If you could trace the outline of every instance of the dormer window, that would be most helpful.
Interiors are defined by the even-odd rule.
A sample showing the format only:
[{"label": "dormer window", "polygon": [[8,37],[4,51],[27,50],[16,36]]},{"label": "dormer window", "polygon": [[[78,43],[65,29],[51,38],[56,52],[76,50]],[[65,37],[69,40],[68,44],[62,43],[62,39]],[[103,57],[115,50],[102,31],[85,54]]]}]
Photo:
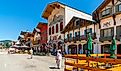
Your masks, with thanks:
[{"label": "dormer window", "polygon": [[111,8],[109,8],[101,12],[101,17],[103,17],[107,16],[111,14]]},{"label": "dormer window", "polygon": [[121,4],[119,4],[115,7],[116,11],[116,12],[120,12],[121,10]]}]

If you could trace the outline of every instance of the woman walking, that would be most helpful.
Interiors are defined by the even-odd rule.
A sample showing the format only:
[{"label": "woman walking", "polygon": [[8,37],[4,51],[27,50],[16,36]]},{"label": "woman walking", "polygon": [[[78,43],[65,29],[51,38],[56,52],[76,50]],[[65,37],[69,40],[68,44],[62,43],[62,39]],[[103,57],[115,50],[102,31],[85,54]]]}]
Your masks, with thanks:
[{"label": "woman walking", "polygon": [[57,50],[57,54],[56,59],[57,68],[60,69],[61,67],[62,57],[61,50]]}]

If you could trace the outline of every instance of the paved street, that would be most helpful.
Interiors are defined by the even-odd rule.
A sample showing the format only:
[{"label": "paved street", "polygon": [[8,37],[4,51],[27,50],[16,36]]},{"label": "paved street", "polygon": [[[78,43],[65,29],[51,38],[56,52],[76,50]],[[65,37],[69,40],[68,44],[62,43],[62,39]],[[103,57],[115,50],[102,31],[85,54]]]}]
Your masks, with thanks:
[{"label": "paved street", "polygon": [[[46,57],[48,56],[34,56],[33,59],[28,59],[28,55],[26,54],[6,54],[6,52],[0,52],[0,71],[63,71],[63,68],[59,70],[60,69],[56,69],[53,67],[56,67],[55,60],[53,59],[56,59],[52,56]],[[61,66],[64,67],[64,65]]]}]

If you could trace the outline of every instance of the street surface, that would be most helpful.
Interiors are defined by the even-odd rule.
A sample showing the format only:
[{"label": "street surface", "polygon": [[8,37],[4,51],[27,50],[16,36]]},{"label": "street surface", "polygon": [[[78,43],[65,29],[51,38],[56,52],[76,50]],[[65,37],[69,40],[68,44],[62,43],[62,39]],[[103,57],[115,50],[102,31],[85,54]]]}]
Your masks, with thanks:
[{"label": "street surface", "polygon": [[54,56],[34,56],[33,59],[29,59],[29,55],[25,54],[7,54],[7,52],[3,51],[1,52],[0,50],[0,71],[65,71],[63,70],[64,68],[64,64],[63,63],[64,63],[64,59],[63,59],[62,68],[60,69],[56,69],[57,65],[56,67],[55,58]]}]

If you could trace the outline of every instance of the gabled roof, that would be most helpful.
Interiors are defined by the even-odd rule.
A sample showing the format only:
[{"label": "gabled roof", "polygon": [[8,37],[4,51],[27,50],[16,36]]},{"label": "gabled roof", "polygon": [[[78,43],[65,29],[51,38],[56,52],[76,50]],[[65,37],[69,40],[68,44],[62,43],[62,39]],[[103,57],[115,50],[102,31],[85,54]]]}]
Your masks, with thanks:
[{"label": "gabled roof", "polygon": [[55,2],[49,3],[45,9],[42,15],[43,18],[48,19],[48,18],[51,14],[54,9],[57,8],[61,8],[59,7],[65,8],[65,6],[69,7],[78,11],[82,12],[86,14],[91,15],[91,14],[85,12],[72,7],[67,5],[57,1]]},{"label": "gabled roof", "polygon": [[32,33],[33,34],[37,33],[35,32],[40,32],[38,30],[43,27],[43,25],[47,26],[47,23],[39,22],[37,26],[36,25],[36,29],[35,27]]},{"label": "gabled roof", "polygon": [[47,23],[39,22],[39,23],[36,28],[40,29],[41,28],[44,26],[47,26]]},{"label": "gabled roof", "polygon": [[[92,22],[90,23],[86,23],[87,25],[94,24],[95,24],[95,21],[89,20],[84,19],[77,17],[74,16],[65,27],[62,32],[63,33],[67,32],[69,30],[70,31],[77,28],[74,28],[77,26],[74,26],[74,24],[76,20],[80,20],[80,21],[80,25],[77,27],[81,27],[86,26],[84,22],[84,21],[88,22]],[[83,22],[81,22],[82,21],[83,19]]]},{"label": "gabled roof", "polygon": [[28,32],[21,31],[20,35],[24,35]]},{"label": "gabled roof", "polygon": [[51,14],[54,9],[57,8],[64,7],[64,5],[57,2],[52,2],[54,3],[49,3],[45,9],[42,15],[43,18],[48,19],[48,18]]}]

